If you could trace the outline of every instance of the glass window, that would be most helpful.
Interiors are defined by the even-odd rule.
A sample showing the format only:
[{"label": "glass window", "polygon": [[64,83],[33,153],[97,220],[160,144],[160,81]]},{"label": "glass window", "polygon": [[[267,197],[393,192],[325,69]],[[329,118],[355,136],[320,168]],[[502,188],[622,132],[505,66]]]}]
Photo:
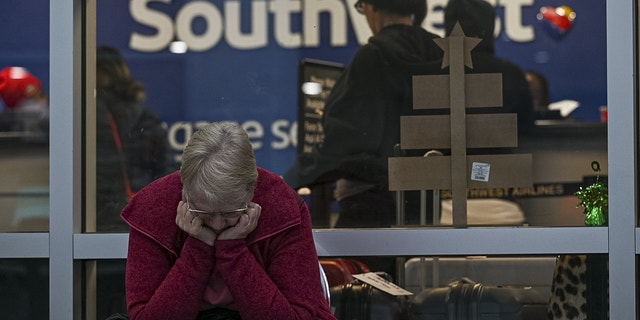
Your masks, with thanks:
[{"label": "glass window", "polygon": [[28,320],[45,319],[49,318],[49,264],[47,259],[0,259],[0,302],[3,312],[3,318],[12,319]]},{"label": "glass window", "polygon": [[0,231],[48,231],[49,201],[48,99],[49,77],[49,18],[48,3],[34,0],[24,1],[12,1],[3,2],[1,6],[0,19],[5,27],[0,32],[0,177]]},{"label": "glass window", "polygon": [[[382,82],[389,77],[403,78],[403,65],[386,66],[388,59],[372,66],[355,59],[372,34],[365,17],[346,2],[336,1],[322,5],[313,1],[291,2],[248,2],[174,1],[170,3],[132,0],[128,2],[98,1],[96,23],[96,100],[86,126],[95,126],[95,160],[96,187],[86,192],[94,195],[97,232],[128,232],[119,215],[132,195],[155,179],[179,168],[182,148],[199,126],[211,121],[234,121],[240,123],[250,136],[259,166],[283,176],[308,201],[315,228],[385,227],[452,224],[455,216],[450,186],[401,191],[389,190],[386,157],[421,157],[433,149],[448,157],[453,155],[451,144],[393,149],[400,141],[399,114],[433,117],[452,116],[449,106],[436,111],[413,111],[414,103],[426,103],[414,92],[429,91],[432,87],[415,87],[407,78],[399,91],[406,98],[396,114],[375,122],[374,103],[388,104],[384,94],[400,82]],[[501,173],[504,177],[523,176],[529,181],[520,185],[505,183],[489,188],[469,186],[466,196],[468,224],[475,226],[534,226],[538,227],[583,226],[585,218],[574,192],[596,181],[607,181],[606,3],[593,0],[555,8],[538,4],[508,3],[493,5],[497,19],[492,33],[472,52],[473,68],[467,68],[467,73],[502,73],[501,83],[495,82],[492,90],[498,88],[501,109],[468,112],[479,118],[497,113],[517,113],[518,119],[498,123],[494,128],[467,129],[469,136],[495,135],[484,148],[465,148],[470,156],[531,155],[524,168],[515,166]],[[372,125],[362,139],[336,124],[334,132],[346,131],[334,146],[357,150],[333,150],[341,162],[347,152],[357,153],[378,134],[380,149],[373,161],[367,154],[362,162],[342,163],[341,170],[351,170],[345,179],[328,178],[297,184],[287,176],[299,157],[309,153],[325,138],[322,117],[337,116],[324,108],[352,107],[356,109],[349,119]],[[423,27],[435,37],[445,36],[450,23],[444,20],[445,1],[429,1]],[[406,267],[397,268],[397,257],[364,257],[375,271],[386,271],[397,281],[408,284]],[[413,76],[447,73],[438,60],[408,73]],[[420,125],[426,137],[446,120]],[[436,179],[447,179],[450,171],[427,169]],[[462,30],[470,37],[480,37],[465,23]],[[354,62],[363,63],[366,75],[358,75]],[[349,81],[340,78],[344,70],[351,71]],[[116,298],[121,287],[106,290]],[[574,28],[575,19],[590,21]],[[596,160],[601,170],[595,173],[591,165]],[[400,257],[408,262],[419,258]],[[349,97],[354,87],[361,90]],[[356,85],[352,79],[364,79]],[[423,171],[407,174],[420,176]]]},{"label": "glass window", "polygon": [[[317,116],[314,123],[308,109],[324,105],[342,70],[353,64],[355,54],[371,35],[365,16],[338,1],[323,9],[312,1],[295,8],[266,8],[262,2],[223,3],[175,1],[170,4],[136,1],[129,4],[99,1],[97,11],[97,45],[110,47],[118,51],[144,96],[139,105],[148,113],[157,117],[164,127],[133,135],[125,133],[139,131],[138,117],[119,124],[118,112],[111,112],[116,125],[107,121],[103,106],[114,102],[105,102],[101,75],[97,76],[97,172],[98,230],[127,230],[118,225],[118,212],[126,204],[127,196],[155,178],[178,167],[181,151],[191,134],[203,123],[214,121],[238,121],[249,132],[260,166],[283,176],[294,187],[304,186],[290,180],[289,170],[295,163],[297,154],[308,152],[323,136]],[[573,193],[596,175],[589,166],[592,161],[600,162],[599,179],[607,179],[606,124],[602,123],[601,112],[606,105],[606,47],[604,3],[592,3],[598,10],[583,3],[560,7],[552,15],[551,8],[527,4],[498,4],[493,8],[499,22],[493,28],[493,37],[488,37],[474,50],[475,68],[466,72],[503,73],[503,108],[485,111],[518,113],[518,138],[511,148],[475,150],[469,154],[501,153],[531,154],[533,167],[517,174],[531,177],[530,184],[513,186],[506,184],[479,191],[470,186],[467,197],[482,208],[508,202],[515,204],[508,224],[526,224],[538,226],[582,226],[582,215]],[[386,164],[381,164],[381,173],[365,172],[366,177],[305,185],[311,188],[300,190],[309,202],[316,227],[358,227],[420,224],[420,195],[410,191],[401,201],[396,193],[386,191]],[[443,2],[430,2],[422,26],[436,36],[444,36],[452,22],[444,21]],[[375,97],[386,86],[375,83],[372,77],[366,76],[363,97]],[[434,199],[430,192],[426,202],[426,222],[448,214],[433,206]],[[398,137],[385,139],[381,161],[394,154],[394,145],[401,142]],[[167,153],[140,145],[154,139],[151,134],[157,132]],[[320,84],[321,90],[315,96],[304,90],[301,82]],[[441,209],[449,206],[450,188],[441,188]],[[534,74],[547,80],[529,91],[527,79],[533,79]],[[299,68],[303,61],[317,61],[322,68],[312,70]],[[572,27],[577,15],[594,22],[580,28]],[[543,105],[533,106],[531,93],[543,92]],[[357,134],[337,141],[347,150]],[[588,34],[598,45],[581,43],[581,34]],[[496,131],[499,139],[515,134],[504,128]],[[477,37],[473,24],[463,24],[470,37]],[[337,85],[348,98],[351,88],[343,82]],[[395,75],[401,67],[385,71],[378,67],[385,77]],[[432,148],[450,155],[450,146],[436,146]],[[120,132],[121,148],[114,141],[114,128]],[[399,153],[409,156],[419,153],[411,147]],[[561,15],[564,22],[560,30],[553,15]],[[343,162],[351,178],[360,175]],[[397,206],[404,204],[404,217],[397,217]],[[367,118],[376,118],[368,101]],[[334,98],[329,104],[338,107],[344,102]],[[371,213],[348,217],[354,211]],[[134,148],[142,156],[129,157]],[[444,71],[424,68],[423,73]],[[502,200],[482,204],[485,199]],[[486,63],[486,55],[496,55]],[[354,70],[350,79],[358,78]],[[342,220],[337,212],[344,210]],[[279,9],[289,14],[277,14]]]},{"label": "glass window", "polygon": [[[85,190],[75,190],[83,200],[84,231],[127,232],[118,215],[134,193],[150,181],[179,167],[181,150],[198,127],[209,121],[238,121],[251,136],[259,165],[284,177],[308,143],[318,143],[325,133],[301,111],[307,106],[321,116],[330,90],[340,90],[334,74],[301,81],[300,62],[312,60],[332,69],[349,67],[372,34],[362,13],[370,7],[357,1],[157,1],[141,0],[116,1],[98,0],[96,21],[77,14],[73,32],[94,32],[81,23],[97,23],[95,43],[81,43],[91,56],[77,57],[96,63],[106,47],[116,50],[112,73],[128,75],[118,90],[128,92],[129,101],[120,103],[108,89],[112,78],[97,70],[73,70],[73,76],[88,74],[87,84],[96,86],[95,99],[90,93],[83,102],[87,142],[73,149],[87,151]],[[532,184],[524,187],[470,188],[467,193],[470,225],[583,226],[585,218],[574,191],[597,181],[607,181],[607,68],[617,69],[618,51],[629,49],[616,40],[607,42],[607,12],[616,17],[616,7],[609,2],[589,0],[556,7],[549,0],[527,2],[489,1],[497,11],[493,41],[496,56],[509,61],[525,72],[536,72],[546,77],[546,86],[530,82],[531,94],[543,93],[532,105],[533,128],[517,140],[517,146],[490,152],[532,155]],[[49,25],[50,1],[6,0],[0,4],[0,168],[0,234],[29,248],[32,238],[39,238],[36,253],[17,245],[0,248],[0,301],[7,316],[13,319],[48,319],[51,292],[61,291],[61,303],[50,312],[71,309],[74,293],[50,285],[48,248],[52,257],[67,254],[65,239],[68,225],[54,227],[49,239],[49,183],[49,139],[49,82],[58,76],[50,73]],[[345,191],[384,191],[387,207],[374,206],[364,195],[365,209],[381,209],[386,225],[448,224],[452,218],[451,191],[444,187],[424,192],[386,193],[387,185],[362,181],[336,183],[334,177],[298,190],[310,206],[315,228],[370,227],[383,219],[371,218],[346,220],[339,212]],[[90,254],[76,240],[73,259],[96,259],[96,279],[70,274],[85,269],[52,264],[53,274],[97,284],[97,289],[82,285],[82,291],[96,298],[96,318],[124,311],[124,254],[103,259]],[[466,263],[476,262],[486,257],[405,257],[386,252],[386,256],[343,257],[362,260],[374,271],[384,271],[399,285],[415,292],[451,280],[436,277],[437,270],[450,260],[461,259]],[[580,249],[625,258],[633,247],[632,235],[619,223],[610,230],[623,237],[609,237],[607,228],[537,228],[536,235],[551,231],[556,240],[566,234],[583,237]],[[635,303],[624,297],[629,291],[624,279],[634,271],[631,259],[621,259],[619,265],[611,264],[613,287],[621,289],[611,293],[612,312],[633,313]],[[422,24],[427,31],[443,37],[446,0],[429,0]],[[617,116],[633,104],[620,106],[632,93],[624,88],[609,97]],[[388,89],[367,77],[362,100]],[[421,157],[426,150],[393,153],[398,138],[386,145],[385,153]],[[488,259],[554,259],[549,256],[495,256]],[[475,241],[467,232],[447,243],[458,245]],[[621,144],[612,138],[612,150],[630,149],[625,138]],[[598,267],[594,271],[602,271],[604,255],[590,254]],[[411,246],[445,246],[437,241],[406,243]],[[362,124],[372,118],[370,112],[358,112],[357,117]],[[119,235],[105,238],[93,234],[83,240],[125,239]],[[620,152],[612,153],[612,164],[629,164],[621,161]],[[512,235],[515,244],[509,250],[521,249],[522,240]],[[426,236],[447,228],[423,228]],[[73,1],[74,10],[93,3]],[[304,95],[321,84],[313,99]],[[391,67],[383,72],[389,76],[400,69]],[[595,279],[608,280],[605,274],[591,274]],[[348,143],[356,135],[345,135],[341,142]],[[616,57],[606,63],[608,48]],[[435,147],[446,156],[450,147]],[[594,172],[591,162],[597,161],[601,170]],[[620,14],[622,25],[633,19]],[[454,279],[471,273],[454,273]],[[347,230],[349,238],[358,231]],[[449,115],[447,110],[433,113]],[[598,296],[595,301],[610,301]]]},{"label": "glass window", "polygon": [[[49,89],[49,2],[36,0],[18,1],[11,0],[0,3],[0,20],[4,26],[0,32],[0,178],[0,232],[13,234],[29,232],[47,232],[49,228],[49,107],[48,103]],[[0,262],[0,303],[4,318],[17,319],[49,319],[49,260],[38,258],[2,258]],[[16,247],[30,248],[35,247],[28,239]],[[10,244],[9,251],[16,248]]]},{"label": "glass window", "polygon": [[111,315],[117,313],[127,314],[126,306],[125,285],[125,270],[126,260],[98,260],[96,263],[96,319],[106,319]]}]

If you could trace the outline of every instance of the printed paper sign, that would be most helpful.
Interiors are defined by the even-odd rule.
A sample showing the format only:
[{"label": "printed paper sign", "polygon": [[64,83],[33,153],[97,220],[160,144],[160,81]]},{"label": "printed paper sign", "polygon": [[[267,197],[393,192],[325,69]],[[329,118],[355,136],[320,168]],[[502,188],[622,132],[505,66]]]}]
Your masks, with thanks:
[{"label": "printed paper sign", "polygon": [[378,289],[385,292],[395,296],[408,295],[414,294],[404,289],[372,272],[367,273],[353,275],[353,277]]},{"label": "printed paper sign", "polygon": [[490,168],[490,164],[486,163],[473,162],[472,164],[471,175],[471,180],[476,181],[488,182],[489,180]]}]

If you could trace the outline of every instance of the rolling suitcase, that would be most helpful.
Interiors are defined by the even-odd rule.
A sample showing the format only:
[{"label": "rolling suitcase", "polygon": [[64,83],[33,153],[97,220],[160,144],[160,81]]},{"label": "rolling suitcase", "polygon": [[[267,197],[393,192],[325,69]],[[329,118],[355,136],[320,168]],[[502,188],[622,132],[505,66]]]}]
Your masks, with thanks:
[{"label": "rolling suitcase", "polygon": [[355,281],[352,275],[363,273],[370,272],[369,267],[357,259],[339,258],[327,258],[323,259],[320,259],[320,263],[326,275],[329,286],[332,287],[349,283]]},{"label": "rolling suitcase", "polygon": [[333,287],[330,289],[331,299],[331,307],[335,315],[338,320],[402,320],[407,319],[407,310],[409,299],[405,296],[395,296],[377,289],[366,283],[357,280],[351,283]]},{"label": "rolling suitcase", "polygon": [[415,320],[491,320],[537,320],[546,318],[547,300],[534,289],[519,287],[508,287],[486,286],[468,281],[457,281],[445,287],[424,290],[412,299],[409,308],[410,319]]},{"label": "rolling suitcase", "polygon": [[551,286],[553,282],[556,257],[551,256],[547,257],[495,257],[474,256],[470,257],[412,258],[405,263],[405,277],[404,288],[416,294],[420,293],[424,289],[445,286],[449,283],[458,279],[467,278],[487,286],[532,287],[547,298],[552,293]]}]

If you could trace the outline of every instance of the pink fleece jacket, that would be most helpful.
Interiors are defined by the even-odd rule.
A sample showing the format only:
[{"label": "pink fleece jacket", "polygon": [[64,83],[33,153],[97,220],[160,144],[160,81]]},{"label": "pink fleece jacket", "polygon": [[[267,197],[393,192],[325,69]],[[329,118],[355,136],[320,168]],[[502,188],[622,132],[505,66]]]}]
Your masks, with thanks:
[{"label": "pink fleece jacket", "polygon": [[195,319],[199,311],[203,308],[204,294],[214,269],[220,273],[233,298],[233,303],[243,319],[335,319],[324,296],[320,282],[318,258],[313,239],[309,212],[304,202],[280,177],[263,169],[258,169],[259,175],[253,201],[263,207],[257,228],[244,239],[218,240],[213,247],[189,236],[177,227],[175,220],[177,204],[181,199],[182,186],[179,171],[157,180],[138,192],[122,213],[122,218],[131,226],[126,271],[126,291],[129,316],[133,319]]}]

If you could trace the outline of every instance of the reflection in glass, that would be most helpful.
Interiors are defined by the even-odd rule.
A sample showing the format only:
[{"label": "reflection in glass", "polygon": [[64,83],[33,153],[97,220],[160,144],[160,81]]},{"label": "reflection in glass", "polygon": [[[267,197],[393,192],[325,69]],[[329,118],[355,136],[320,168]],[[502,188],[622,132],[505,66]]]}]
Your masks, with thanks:
[{"label": "reflection in glass", "polygon": [[109,316],[115,313],[126,313],[125,280],[125,274],[126,260],[97,260],[97,277],[96,308],[96,319],[105,319]]},{"label": "reflection in glass", "polygon": [[49,264],[47,259],[0,259],[0,310],[2,310],[2,319],[27,320],[40,320],[49,318]]},{"label": "reflection in glass", "polygon": [[0,213],[0,231],[47,231],[49,227],[49,149],[48,142],[36,141],[20,138],[1,137],[4,132],[0,132],[0,178]]},{"label": "reflection in glass", "polygon": [[3,1],[0,5],[0,20],[5,28],[0,29],[0,196],[0,232],[15,232],[47,231],[49,227],[48,221],[49,213],[49,100],[49,1],[24,0],[26,1]]},{"label": "reflection in glass", "polygon": [[146,93],[143,85],[131,73],[127,63],[117,49],[105,46],[97,47],[96,85],[97,89],[96,113],[97,149],[97,188],[96,192],[97,206],[97,231],[128,231],[127,226],[118,215],[134,194],[148,183],[168,173],[169,161],[166,131],[158,115],[151,110],[145,107]]}]

